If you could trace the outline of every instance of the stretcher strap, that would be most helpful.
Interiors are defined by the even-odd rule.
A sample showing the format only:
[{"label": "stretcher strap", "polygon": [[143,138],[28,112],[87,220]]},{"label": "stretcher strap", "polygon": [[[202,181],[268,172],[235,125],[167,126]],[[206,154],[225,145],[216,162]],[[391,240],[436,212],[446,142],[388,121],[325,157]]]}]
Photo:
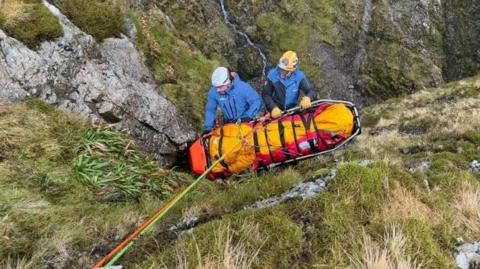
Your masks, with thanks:
[{"label": "stretcher strap", "polygon": [[[310,129],[311,120],[311,113],[302,113],[300,116],[305,128],[307,134]],[[313,139],[309,139],[308,142],[310,146],[311,151],[315,153],[318,150],[317,147],[316,147]],[[305,119],[305,116],[307,116],[307,119]],[[318,135],[317,133],[317,137],[318,139]]]},{"label": "stretcher strap", "polygon": [[300,154],[301,150],[298,143],[297,138],[296,129],[293,115],[291,118],[291,123],[294,139],[295,144],[297,149],[297,154]]},{"label": "stretcher strap", "polygon": [[[310,115],[310,120],[312,121],[315,131],[317,138],[317,145],[319,145],[322,140],[322,138],[320,136],[319,130],[314,117],[314,113],[309,113]],[[318,152],[318,148],[316,146],[314,152]]]},{"label": "stretcher strap", "polygon": [[292,156],[291,155],[287,148],[286,148],[284,127],[282,121],[283,120],[278,120],[278,126],[279,136],[281,144],[281,150],[285,156],[286,159],[291,159]]},{"label": "stretcher strap", "polygon": [[258,152],[259,154],[259,148],[258,135],[256,131],[255,131],[253,135],[254,143],[254,147],[256,155]]},{"label": "stretcher strap", "polygon": [[272,154],[269,143],[268,134],[268,125],[265,125],[264,127],[264,131],[266,142],[266,144],[269,154],[270,157],[272,162],[274,162],[273,154]]},{"label": "stretcher strap", "polygon": [[[219,152],[219,156],[218,156],[217,155],[217,159],[221,157],[220,156],[224,156],[223,155],[222,149],[223,145],[224,132],[223,125],[220,129],[219,147],[218,154]],[[224,168],[228,170],[228,166],[223,159],[220,163]]]}]

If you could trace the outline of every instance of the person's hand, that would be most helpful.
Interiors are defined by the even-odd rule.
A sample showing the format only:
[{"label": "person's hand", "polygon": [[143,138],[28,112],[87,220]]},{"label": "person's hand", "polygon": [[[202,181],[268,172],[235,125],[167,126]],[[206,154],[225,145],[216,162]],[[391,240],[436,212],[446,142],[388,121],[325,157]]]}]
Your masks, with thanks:
[{"label": "person's hand", "polygon": [[275,119],[280,118],[283,112],[283,111],[277,107],[275,107],[271,112],[271,117]]},{"label": "person's hand", "polygon": [[310,108],[312,106],[310,97],[306,96],[304,96],[301,100],[300,104],[300,108],[304,110]]}]

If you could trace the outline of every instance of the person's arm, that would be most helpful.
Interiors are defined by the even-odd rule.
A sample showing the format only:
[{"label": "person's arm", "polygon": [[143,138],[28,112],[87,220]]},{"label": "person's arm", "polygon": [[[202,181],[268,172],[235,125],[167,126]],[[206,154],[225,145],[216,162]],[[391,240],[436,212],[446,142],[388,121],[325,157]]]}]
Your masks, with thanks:
[{"label": "person's arm", "polygon": [[209,131],[213,128],[214,124],[217,106],[217,102],[213,94],[210,90],[207,99],[207,103],[205,108],[204,123],[204,131]]},{"label": "person's arm", "polygon": [[317,92],[313,87],[306,77],[304,77],[301,82],[300,85],[300,89],[304,92],[305,96],[307,96],[313,101],[317,99]]},{"label": "person's arm", "polygon": [[273,99],[272,97],[274,89],[273,83],[268,79],[267,80],[267,81],[263,88],[262,94],[262,98],[264,103],[266,107],[269,112],[273,110],[277,105]]},{"label": "person's arm", "polygon": [[251,119],[255,118],[262,106],[262,102],[260,97],[257,91],[249,85],[248,85],[247,89],[246,87],[245,97],[249,107],[245,114]]}]

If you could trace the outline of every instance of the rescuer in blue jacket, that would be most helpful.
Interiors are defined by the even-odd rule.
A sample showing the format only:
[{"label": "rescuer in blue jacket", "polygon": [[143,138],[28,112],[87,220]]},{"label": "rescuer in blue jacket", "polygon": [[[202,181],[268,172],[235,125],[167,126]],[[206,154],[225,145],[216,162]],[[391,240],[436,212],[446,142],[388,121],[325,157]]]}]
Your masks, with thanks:
[{"label": "rescuer in blue jacket", "polygon": [[[267,80],[262,93],[262,97],[266,107],[273,118],[278,118],[282,115],[283,111],[294,107],[298,105],[303,109],[307,109],[311,107],[311,102],[317,98],[317,94],[303,72],[297,69],[298,61],[296,53],[292,51],[287,51],[282,56],[277,67],[270,70],[267,76]],[[303,91],[304,96],[302,98],[299,104],[300,91]]]},{"label": "rescuer in blue jacket", "polygon": [[205,110],[204,125],[204,133],[210,132],[214,125],[217,107],[220,107],[223,114],[224,123],[233,123],[239,120],[243,122],[249,122],[255,117],[262,107],[262,102],[260,97],[256,90],[252,88],[249,84],[241,80],[237,73],[232,72],[230,73],[226,67],[219,67],[212,73],[212,86],[209,91]]}]

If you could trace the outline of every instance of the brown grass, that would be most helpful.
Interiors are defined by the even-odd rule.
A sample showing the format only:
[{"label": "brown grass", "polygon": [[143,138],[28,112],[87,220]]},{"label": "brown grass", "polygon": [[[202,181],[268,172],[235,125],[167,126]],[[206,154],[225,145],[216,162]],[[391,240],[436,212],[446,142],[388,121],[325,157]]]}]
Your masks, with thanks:
[{"label": "brown grass", "polygon": [[480,190],[469,183],[465,183],[462,187],[458,192],[457,197],[454,203],[454,207],[456,210],[456,225],[460,228],[466,229],[475,237],[479,238],[480,232]]},{"label": "brown grass", "polygon": [[[248,247],[246,241],[248,236],[251,241],[252,236],[261,242],[266,240],[262,239],[258,229],[258,225],[254,225],[250,223],[245,222],[238,232],[243,235],[239,240],[234,240],[233,234],[237,231],[233,230],[229,224],[220,226],[216,232],[215,237],[215,247],[213,248],[220,252],[215,254],[211,253],[202,257],[200,248],[197,242],[195,240],[195,246],[197,254],[197,269],[247,269],[251,268],[261,249],[252,249]],[[185,248],[180,248],[176,250],[177,268],[182,269],[192,268],[188,260],[185,252]]]},{"label": "brown grass", "polygon": [[408,256],[405,252],[405,247],[407,240],[407,238],[399,228],[394,226],[389,226],[386,232],[380,243],[373,241],[371,237],[365,234],[363,235],[362,249],[362,253],[356,256],[350,256],[351,264],[349,268],[354,269],[419,269],[423,267]]},{"label": "brown grass", "polygon": [[14,26],[20,23],[24,22],[29,19],[30,14],[27,12],[29,4],[27,4],[20,0],[0,0],[0,11],[4,16],[6,20],[5,24],[10,27]]},{"label": "brown grass", "polygon": [[380,220],[393,220],[418,219],[427,221],[432,222],[438,222],[441,216],[419,200],[413,193],[408,191],[397,183],[394,187],[391,193],[390,198],[387,205],[376,218]]},{"label": "brown grass", "polygon": [[1,268],[10,269],[31,269],[35,267],[33,263],[25,260],[23,259],[14,260],[9,258],[4,264],[0,263]]}]

